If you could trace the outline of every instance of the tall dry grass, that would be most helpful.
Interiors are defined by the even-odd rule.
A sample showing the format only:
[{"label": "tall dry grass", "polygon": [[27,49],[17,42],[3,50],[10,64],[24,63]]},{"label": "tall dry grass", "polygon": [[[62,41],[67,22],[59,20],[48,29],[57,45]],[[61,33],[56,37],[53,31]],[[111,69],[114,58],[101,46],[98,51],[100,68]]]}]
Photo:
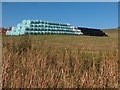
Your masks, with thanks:
[{"label": "tall dry grass", "polygon": [[119,86],[118,79],[118,55],[117,42],[116,38],[106,37],[90,37],[82,36],[62,35],[35,35],[31,36],[20,36],[10,37],[4,36],[3,39],[3,88],[104,88],[102,87],[116,88]]}]

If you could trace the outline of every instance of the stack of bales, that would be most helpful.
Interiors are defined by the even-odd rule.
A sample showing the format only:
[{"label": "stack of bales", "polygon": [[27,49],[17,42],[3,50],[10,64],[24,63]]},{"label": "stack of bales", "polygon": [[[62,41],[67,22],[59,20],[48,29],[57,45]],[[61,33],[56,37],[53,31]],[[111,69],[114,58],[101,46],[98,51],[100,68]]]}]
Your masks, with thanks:
[{"label": "stack of bales", "polygon": [[95,36],[107,36],[104,32],[99,29],[88,28],[78,27],[76,28],[82,31],[81,32],[84,34],[82,35]]},{"label": "stack of bales", "polygon": [[20,22],[17,26],[18,27],[12,27],[12,30],[11,31],[7,31],[6,34],[9,35],[16,35],[31,34],[73,34],[78,35],[83,34],[81,31],[81,30],[73,28],[75,27],[70,25],[70,24],[59,23],[46,21],[40,20],[23,20],[21,24]]}]

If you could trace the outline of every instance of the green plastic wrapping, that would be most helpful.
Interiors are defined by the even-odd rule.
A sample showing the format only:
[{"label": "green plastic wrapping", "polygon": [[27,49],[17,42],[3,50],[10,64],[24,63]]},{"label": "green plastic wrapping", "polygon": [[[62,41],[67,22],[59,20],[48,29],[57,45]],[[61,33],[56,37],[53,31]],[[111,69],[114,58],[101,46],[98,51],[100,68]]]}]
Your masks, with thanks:
[{"label": "green plastic wrapping", "polygon": [[16,27],[12,27],[12,28],[11,32],[9,29],[6,33],[6,35],[17,35],[32,34],[82,34],[80,30],[78,32],[75,28],[74,30],[74,26],[71,26],[71,25],[67,23],[67,24],[62,23],[58,23],[49,21],[37,20],[22,20],[22,22],[17,24],[17,25]]}]

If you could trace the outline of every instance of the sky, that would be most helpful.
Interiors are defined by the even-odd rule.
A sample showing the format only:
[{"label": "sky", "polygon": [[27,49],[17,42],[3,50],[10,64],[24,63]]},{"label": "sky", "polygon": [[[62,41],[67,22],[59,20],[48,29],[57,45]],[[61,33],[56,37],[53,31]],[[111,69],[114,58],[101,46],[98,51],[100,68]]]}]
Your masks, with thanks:
[{"label": "sky", "polygon": [[0,3],[0,26],[2,26],[2,3]]},{"label": "sky", "polygon": [[0,0],[3,2],[119,2],[119,0]]},{"label": "sky", "polygon": [[65,23],[69,23],[74,26],[86,27],[95,28],[106,29],[110,28],[114,28],[118,27],[118,3],[116,2],[3,2],[2,5],[2,26],[5,27],[13,26],[17,26],[17,24],[22,22],[22,20],[27,20],[31,19],[38,20],[44,20],[58,22]]}]

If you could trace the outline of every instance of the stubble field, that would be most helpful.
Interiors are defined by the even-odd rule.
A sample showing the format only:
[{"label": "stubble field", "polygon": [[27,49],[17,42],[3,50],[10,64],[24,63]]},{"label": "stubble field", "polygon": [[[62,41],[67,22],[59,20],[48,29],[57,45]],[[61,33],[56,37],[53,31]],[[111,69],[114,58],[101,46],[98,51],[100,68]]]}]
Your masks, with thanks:
[{"label": "stubble field", "polygon": [[119,87],[118,80],[119,76],[118,69],[118,34],[117,30],[113,29],[115,30],[105,31],[109,36],[110,37],[103,37],[87,36],[65,35],[35,35],[13,36],[7,36],[3,35],[2,50],[2,54],[3,70],[2,74],[3,80],[3,88],[84,88],[100,88],[104,87],[115,88]]}]

